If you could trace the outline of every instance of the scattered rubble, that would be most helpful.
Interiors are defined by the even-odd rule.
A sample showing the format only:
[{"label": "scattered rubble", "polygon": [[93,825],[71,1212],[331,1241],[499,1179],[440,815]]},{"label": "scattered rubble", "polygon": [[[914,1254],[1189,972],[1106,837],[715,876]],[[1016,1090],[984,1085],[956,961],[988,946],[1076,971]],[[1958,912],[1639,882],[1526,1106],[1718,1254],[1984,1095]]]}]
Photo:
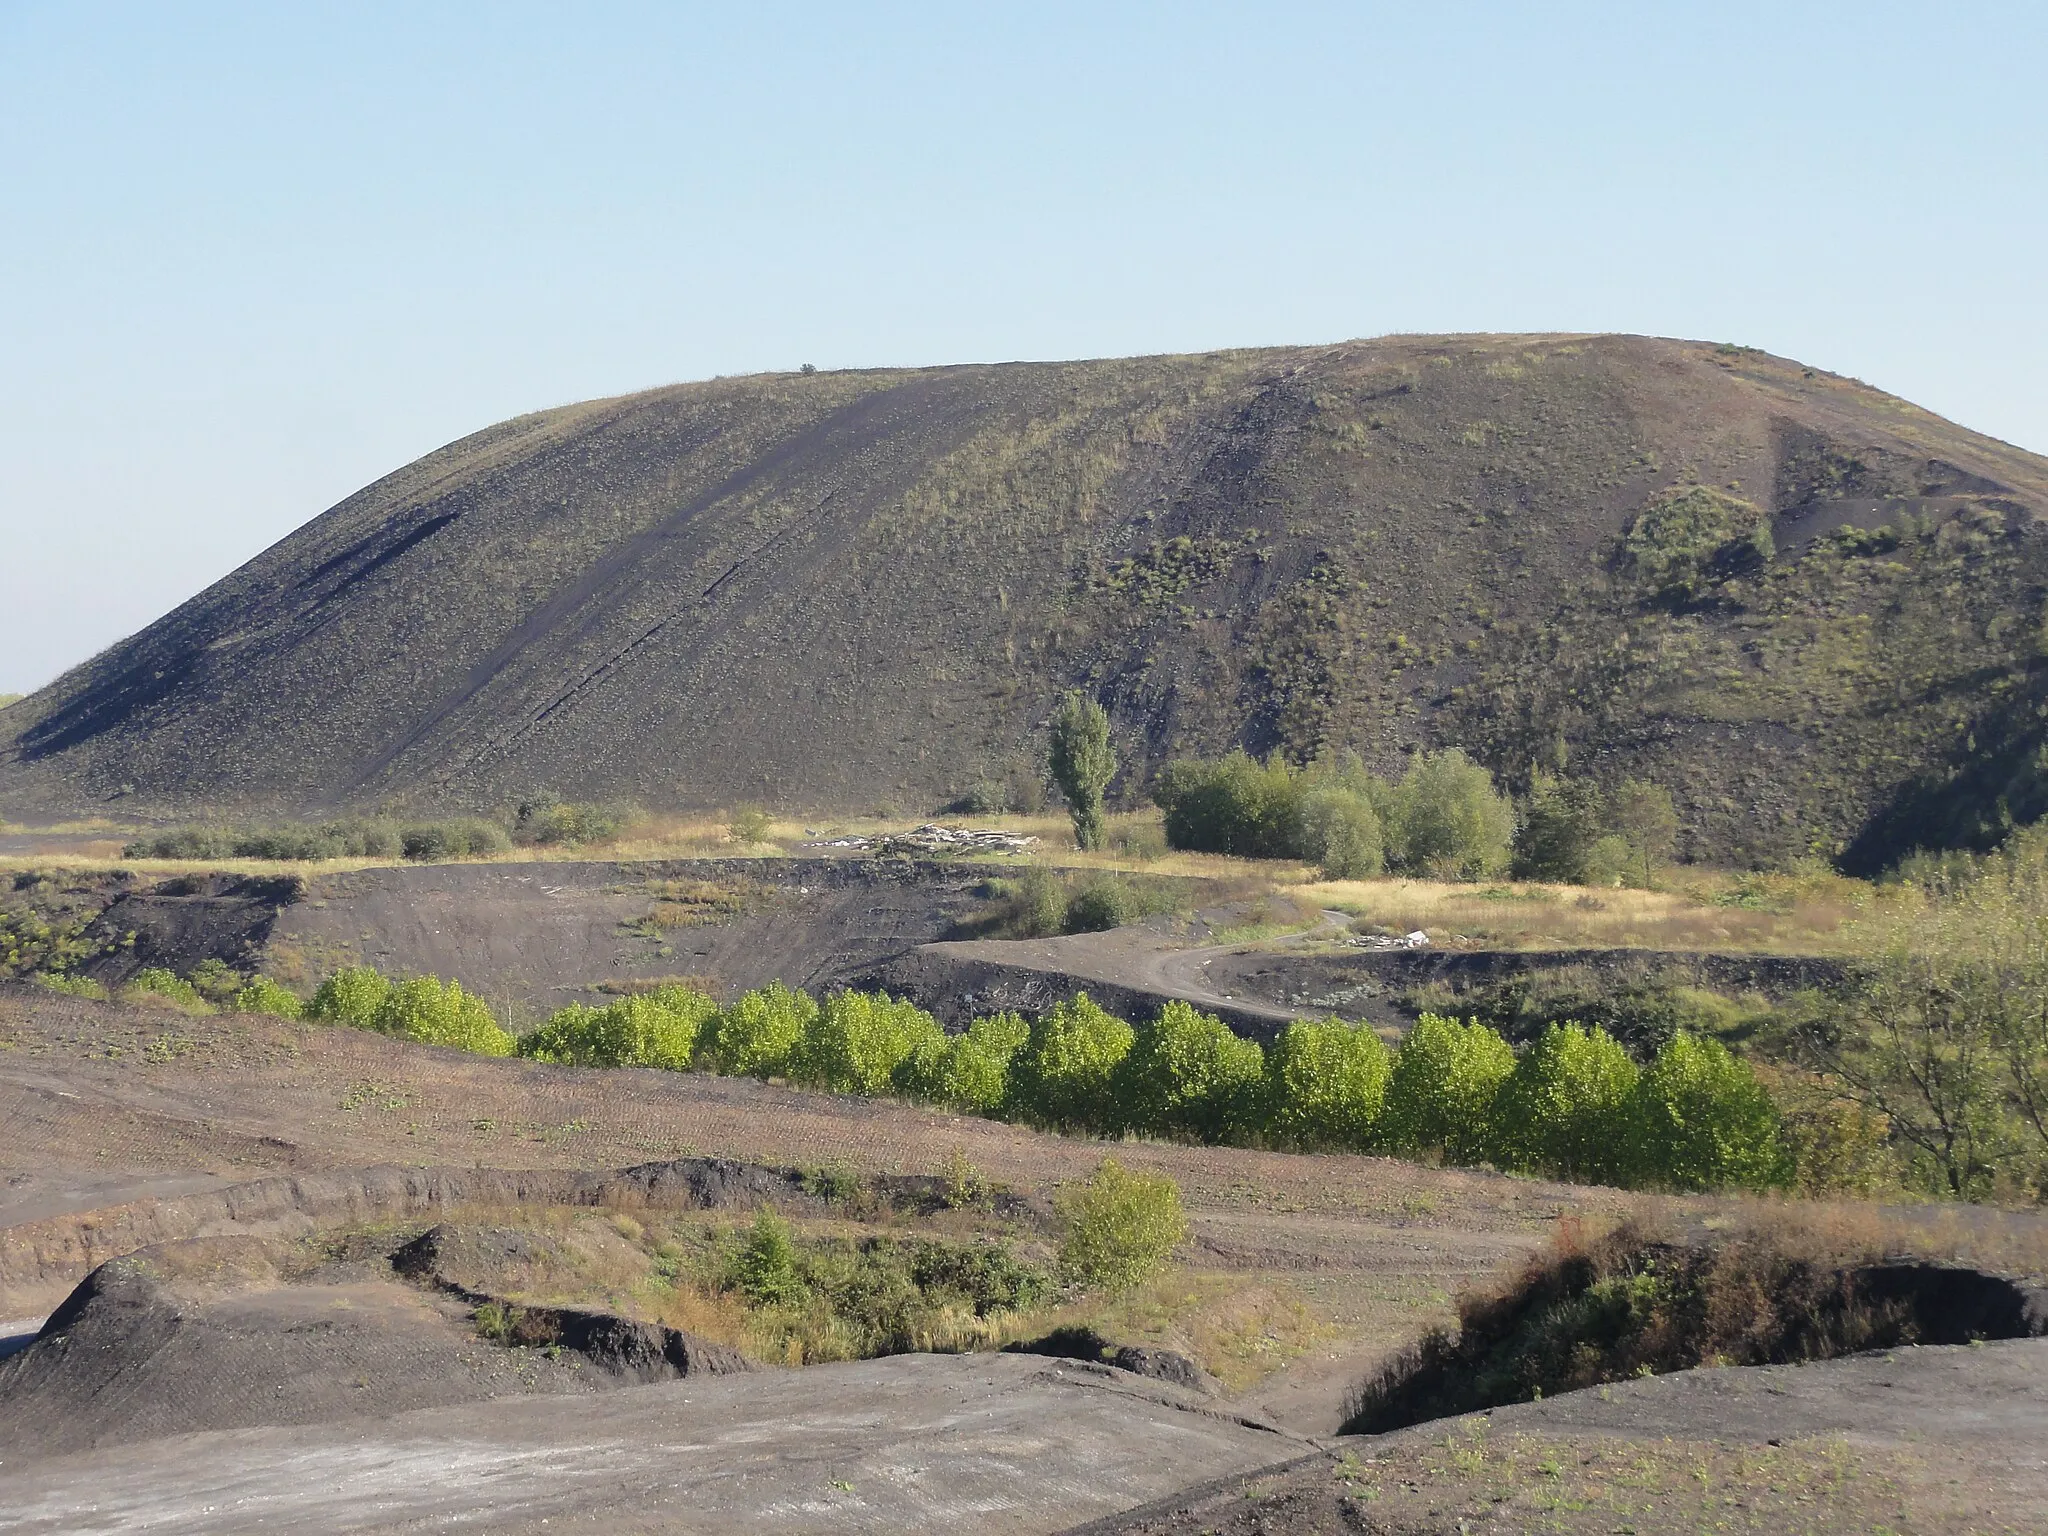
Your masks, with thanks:
[{"label": "scattered rubble", "polygon": [[906,855],[944,853],[1023,853],[1040,843],[1038,837],[1004,831],[946,827],[936,824],[924,824],[910,831],[878,837],[852,836],[808,842],[801,845],[806,848],[864,851],[885,855]]},{"label": "scattered rubble", "polygon": [[1379,952],[1416,949],[1428,947],[1431,941],[1425,931],[1415,930],[1404,935],[1378,934],[1357,936],[1345,941],[1349,945]]}]

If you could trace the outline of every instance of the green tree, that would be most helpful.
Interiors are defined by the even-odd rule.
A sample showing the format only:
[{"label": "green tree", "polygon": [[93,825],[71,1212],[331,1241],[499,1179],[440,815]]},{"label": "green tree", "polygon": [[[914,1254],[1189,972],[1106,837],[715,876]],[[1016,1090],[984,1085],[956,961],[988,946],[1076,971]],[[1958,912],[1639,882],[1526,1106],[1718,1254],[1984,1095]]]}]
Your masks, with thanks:
[{"label": "green tree", "polygon": [[1445,879],[1472,879],[1494,875],[1508,866],[1515,825],[1514,810],[1483,767],[1470,761],[1461,749],[1453,748],[1434,754],[1419,754],[1390,797],[1387,833],[1394,864],[1401,869]]},{"label": "green tree", "polygon": [[1718,1042],[1680,1032],[1667,1041],[1639,1080],[1629,1104],[1629,1159],[1635,1182],[1687,1190],[1781,1188],[1793,1173],[1780,1139],[1778,1109],[1751,1072]]},{"label": "green tree", "polygon": [[1165,1176],[1126,1171],[1115,1159],[1104,1159],[1086,1185],[1065,1186],[1055,1196],[1055,1208],[1064,1229],[1060,1251],[1061,1266],[1069,1277],[1081,1284],[1113,1292],[1129,1291],[1162,1270],[1188,1229],[1177,1184]]},{"label": "green tree", "polygon": [[306,1016],[319,1020],[370,1028],[391,989],[391,983],[371,966],[342,967],[324,980],[306,1009]]},{"label": "green tree", "polygon": [[1588,883],[1593,851],[1606,829],[1607,807],[1599,787],[1588,780],[1556,777],[1540,772],[1535,777],[1514,842],[1513,872],[1520,878],[1576,884]]},{"label": "green tree", "polygon": [[1497,1093],[1515,1067],[1514,1051],[1499,1034],[1476,1021],[1466,1023],[1425,1012],[1402,1040],[1389,1080],[1384,1111],[1385,1140],[1392,1147],[1413,1156],[1440,1153],[1448,1163],[1473,1163],[1487,1156],[1492,1146],[1491,1118]]},{"label": "green tree", "polygon": [[1318,864],[1324,879],[1369,879],[1382,873],[1385,863],[1383,827],[1370,799],[1357,791],[1333,785],[1311,786],[1301,794],[1296,813],[1298,854]]},{"label": "green tree", "polygon": [[519,1039],[518,1054],[532,1059],[588,1067],[649,1067],[680,1071],[690,1068],[704,1030],[717,1013],[716,1004],[707,995],[678,986],[667,986],[645,995],[621,999],[598,1009],[574,1004],[556,1012],[548,1021]]},{"label": "green tree", "polygon": [[1100,705],[1077,692],[1069,692],[1052,722],[1048,764],[1051,776],[1068,801],[1079,848],[1092,851],[1103,846],[1106,830],[1103,807],[1103,794],[1115,771],[1107,714]]},{"label": "green tree", "polygon": [[1154,786],[1153,797],[1164,813],[1164,830],[1171,847],[1249,857],[1292,857],[1296,840],[1296,807],[1299,789],[1294,771],[1276,753],[1262,763],[1239,749],[1217,761],[1182,760],[1167,764]]},{"label": "green tree", "polygon": [[1626,1149],[1631,1108],[1640,1072],[1625,1050],[1602,1029],[1587,1030],[1575,1023],[1553,1023],[1521,1057],[1500,1090],[1493,1107],[1496,1159],[1502,1166],[1583,1182],[1618,1182],[1629,1173]]},{"label": "green tree", "polygon": [[889,1088],[896,1073],[920,1046],[944,1041],[943,1031],[933,1017],[906,1000],[896,1000],[885,994],[848,991],[830,997],[805,1025],[788,1063],[791,1079],[833,1091],[876,1095]]},{"label": "green tree", "polygon": [[1032,1025],[1028,1042],[1013,1062],[1012,1083],[1017,1108],[1026,1116],[1045,1125],[1092,1129],[1105,1127],[1115,1119],[1111,1088],[1113,1072],[1134,1045],[1135,1032],[1129,1024],[1105,1012],[1083,993],[1048,1010]]},{"label": "green tree", "polygon": [[1213,1144],[1251,1127],[1264,1074],[1263,1052],[1257,1043],[1237,1036],[1219,1017],[1199,1012],[1183,1000],[1166,1003],[1156,1018],[1135,1033],[1134,1043],[1113,1074],[1112,1097],[1123,1126],[1151,1134],[1184,1135]]},{"label": "green tree", "polygon": [[299,996],[268,976],[257,975],[235,993],[232,1000],[232,1007],[236,1012],[262,1013],[289,1018],[299,1018],[306,1011],[307,1005]]},{"label": "green tree", "polygon": [[899,1081],[913,1096],[985,1116],[999,1113],[1009,1098],[1012,1062],[1029,1039],[1030,1025],[1021,1015],[1007,1012],[975,1018],[961,1035],[920,1042],[899,1072]]},{"label": "green tree", "polygon": [[1391,1054],[1371,1028],[1331,1019],[1321,1022],[1298,1020],[1289,1025],[1266,1053],[1268,1126],[1277,1141],[1307,1150],[1330,1148],[1366,1150],[1374,1146],[1392,1064]]},{"label": "green tree", "polygon": [[744,993],[717,1016],[709,1051],[721,1072],[764,1078],[785,1074],[791,1057],[809,1022],[817,1015],[818,1006],[808,994],[773,981],[768,987]]},{"label": "green tree", "polygon": [[1658,784],[1632,778],[1622,783],[1614,793],[1610,819],[1614,832],[1625,840],[1637,867],[1633,872],[1645,887],[1652,883],[1656,866],[1668,862],[1675,846],[1678,827],[1677,813],[1670,792]]},{"label": "green tree", "polygon": [[500,1028],[483,1000],[465,991],[456,980],[445,983],[433,977],[415,977],[393,986],[378,1007],[369,1027],[379,1032],[418,1043],[445,1046],[490,1056],[512,1055],[516,1042]]}]

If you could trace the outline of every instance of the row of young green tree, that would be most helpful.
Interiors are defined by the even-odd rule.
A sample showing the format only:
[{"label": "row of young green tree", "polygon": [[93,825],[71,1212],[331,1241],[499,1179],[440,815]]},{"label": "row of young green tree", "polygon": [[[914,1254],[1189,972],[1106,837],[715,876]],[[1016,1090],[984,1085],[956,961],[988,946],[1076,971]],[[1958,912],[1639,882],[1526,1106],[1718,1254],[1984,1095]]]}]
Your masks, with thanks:
[{"label": "row of young green tree", "polygon": [[1610,793],[1589,780],[1539,775],[1519,808],[1497,786],[1487,770],[1456,748],[1417,755],[1399,781],[1373,775],[1353,753],[1297,768],[1276,754],[1261,761],[1240,750],[1217,760],[1182,760],[1167,765],[1154,788],[1170,846],[1250,857],[1299,859],[1319,865],[1326,879],[1370,878],[1388,870],[1443,879],[1482,879],[1510,871],[1522,878],[1577,883],[1648,883],[1655,864],[1670,856],[1677,820],[1667,791],[1634,779]]},{"label": "row of young green tree", "polygon": [[[1644,1066],[1602,1030],[1556,1024],[1520,1054],[1492,1028],[1426,1013],[1392,1050],[1368,1027],[1335,1020],[1293,1022],[1268,1049],[1236,1035],[1219,1019],[1176,1001],[1136,1028],[1079,994],[1032,1020],[1010,1012],[981,1017],[950,1036],[928,1012],[884,994],[847,991],[820,1000],[776,983],[727,1004],[677,985],[595,1006],[571,1005],[516,1040],[461,986],[424,977],[393,983],[367,967],[330,975],[304,1010],[307,1016],[475,1052],[589,1067],[649,1067],[756,1076],[842,1093],[894,1094],[971,1113],[1095,1135],[1127,1134],[1294,1149],[1380,1152],[1635,1187],[1691,1189],[1780,1187],[1794,1175],[1772,1098],[1718,1042],[1678,1033]],[[292,1013],[299,1000],[274,982],[257,981],[236,1005]]]}]

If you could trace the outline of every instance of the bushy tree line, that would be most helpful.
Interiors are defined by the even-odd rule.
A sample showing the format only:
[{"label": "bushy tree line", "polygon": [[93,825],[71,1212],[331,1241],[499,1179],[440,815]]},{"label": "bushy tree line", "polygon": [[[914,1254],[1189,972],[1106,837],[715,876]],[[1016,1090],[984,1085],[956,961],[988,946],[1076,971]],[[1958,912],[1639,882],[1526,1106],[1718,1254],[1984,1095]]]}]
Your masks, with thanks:
[{"label": "bushy tree line", "polygon": [[1276,754],[1261,761],[1240,750],[1217,760],[1183,760],[1168,764],[1153,789],[1164,814],[1166,837],[1173,847],[1243,856],[1299,859],[1319,865],[1326,878],[1369,878],[1387,871],[1449,879],[1485,878],[1509,870],[1523,878],[1574,883],[1645,883],[1673,850],[1678,822],[1669,792],[1644,781],[1628,780],[1610,792],[1590,780],[1538,774],[1518,811],[1484,768],[1456,749],[1418,755],[1398,782],[1381,779],[1351,754],[1297,768]]},{"label": "bushy tree line", "polygon": [[985,1016],[953,1035],[915,1004],[880,993],[842,992],[821,1000],[776,983],[744,994],[723,1008],[701,993],[675,985],[598,1006],[570,1005],[515,1042],[459,984],[420,977],[395,984],[360,966],[328,977],[305,1013],[421,1042],[580,1066],[713,1070],[847,1093],[888,1094],[1059,1130],[1317,1150],[1378,1152],[1615,1184],[1689,1189],[1777,1187],[1792,1177],[1774,1103],[1745,1067],[1716,1042],[1678,1032],[1641,1068],[1605,1031],[1557,1023],[1521,1054],[1484,1024],[1424,1014],[1398,1048],[1388,1048],[1369,1027],[1334,1020],[1293,1022],[1268,1049],[1236,1035],[1223,1021],[1176,1000],[1135,1028],[1080,994],[1029,1020],[1011,1012]]},{"label": "bushy tree line", "polygon": [[1501,873],[1509,863],[1516,826],[1515,810],[1484,768],[1456,748],[1417,755],[1400,781],[1388,781],[1366,770],[1355,754],[1297,769],[1275,753],[1262,762],[1239,750],[1219,760],[1181,760],[1166,766],[1152,792],[1165,814],[1166,839],[1176,848],[1258,857],[1295,858],[1318,864],[1327,878],[1368,878],[1390,870],[1450,879],[1475,878]]},{"label": "bushy tree line", "polygon": [[123,857],[134,859],[258,859],[284,861],[317,861],[342,858],[402,858],[419,861],[498,854],[516,846],[571,846],[615,840],[630,814],[627,808],[541,799],[525,802],[501,818],[473,817],[418,821],[366,818],[341,819],[321,823],[255,827],[208,824],[174,828],[138,839],[124,846]]}]

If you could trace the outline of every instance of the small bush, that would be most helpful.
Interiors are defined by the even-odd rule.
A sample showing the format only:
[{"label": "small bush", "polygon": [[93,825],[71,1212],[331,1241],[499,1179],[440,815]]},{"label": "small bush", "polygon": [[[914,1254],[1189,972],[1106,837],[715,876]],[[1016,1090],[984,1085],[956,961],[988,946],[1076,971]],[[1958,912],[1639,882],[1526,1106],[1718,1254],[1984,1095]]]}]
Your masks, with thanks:
[{"label": "small bush", "polygon": [[512,843],[504,827],[483,820],[454,820],[406,826],[399,833],[401,852],[407,860],[423,862],[452,858],[484,856],[507,851]]},{"label": "small bush", "polygon": [[1518,878],[1576,884],[1587,884],[1596,844],[1606,835],[1608,815],[1607,800],[1597,784],[1585,779],[1560,778],[1539,774],[1534,782],[1514,842],[1513,872]]},{"label": "small bush", "polygon": [[1447,1162],[1478,1162],[1491,1151],[1491,1118],[1497,1091],[1515,1067],[1514,1051],[1498,1034],[1475,1021],[1468,1024],[1433,1014],[1423,1014],[1402,1042],[1390,1077],[1384,1116],[1386,1138],[1390,1146],[1413,1155],[1440,1153]]},{"label": "small bush", "polygon": [[819,1007],[807,994],[772,982],[768,987],[746,993],[718,1015],[709,1049],[721,1072],[764,1078],[786,1074],[792,1054]]},{"label": "small bush", "polygon": [[1312,787],[1302,795],[1297,814],[1299,855],[1317,863],[1324,878],[1334,880],[1368,879],[1382,874],[1385,863],[1384,833],[1379,816],[1369,799],[1357,792],[1338,787]]},{"label": "small bush", "polygon": [[191,968],[186,978],[195,990],[211,1004],[228,1005],[247,980],[245,976],[217,958],[209,957]]},{"label": "small bush", "polygon": [[1030,1310],[1052,1300],[1053,1288],[1049,1275],[1035,1266],[1018,1261],[1005,1248],[994,1244],[972,1247],[923,1241],[913,1249],[910,1264],[911,1279],[931,1300],[957,1299],[979,1317]]},{"label": "small bush", "polygon": [[1059,1255],[1062,1270],[1077,1283],[1113,1292],[1130,1290],[1161,1271],[1188,1231],[1177,1184],[1164,1176],[1126,1171],[1115,1159],[1105,1159],[1087,1184],[1065,1186],[1056,1197],[1056,1209],[1064,1229]]},{"label": "small bush", "polygon": [[1289,1025],[1266,1054],[1269,1133],[1278,1141],[1298,1148],[1367,1150],[1374,1147],[1392,1065],[1392,1055],[1371,1028],[1331,1019],[1323,1022],[1297,1021]]},{"label": "small bush", "polygon": [[564,802],[544,795],[518,805],[510,835],[514,844],[569,847],[614,841],[633,814],[626,806]]},{"label": "small bush", "polygon": [[33,972],[28,978],[31,983],[46,990],[61,994],[103,1001],[108,995],[105,986],[92,978],[59,972]]},{"label": "small bush", "polygon": [[306,1005],[297,995],[270,977],[258,975],[234,993],[231,1005],[236,1012],[267,1014],[287,1018],[298,1018],[306,1011]]},{"label": "small bush", "polygon": [[1169,763],[1154,786],[1153,797],[1163,810],[1166,839],[1175,848],[1251,857],[1291,857],[1296,844],[1296,804],[1299,792],[1294,773],[1276,753],[1262,763],[1239,749],[1214,762],[1185,760]]},{"label": "small bush", "polygon": [[1718,1042],[1680,1032],[1667,1041],[1640,1079],[1629,1105],[1629,1163],[1635,1182],[1686,1190],[1729,1188],[1766,1189],[1786,1185],[1794,1174],[1780,1139],[1778,1110],[1753,1074]]},{"label": "small bush", "polygon": [[198,1013],[211,1012],[211,1007],[204,997],[188,982],[166,968],[150,967],[139,971],[127,982],[127,990],[134,996],[157,999],[186,1011]]},{"label": "small bush", "polygon": [[1501,1166],[1579,1181],[1613,1182],[1627,1174],[1628,1117],[1639,1074],[1625,1050],[1604,1031],[1567,1023],[1550,1025],[1539,1040],[1523,1054],[1493,1103],[1495,1159]]},{"label": "small bush", "polygon": [[1064,886],[1053,871],[1033,865],[1026,869],[1014,880],[997,879],[989,881],[989,891],[1002,905],[996,916],[996,928],[1006,936],[1024,938],[1053,936],[1065,932],[1068,918],[1068,897]]},{"label": "small bush", "polygon": [[1154,879],[1112,876],[1088,881],[1069,898],[1060,930],[1070,934],[1112,930],[1153,916],[1183,910],[1186,903],[1180,887]]},{"label": "small bush", "polygon": [[886,993],[846,992],[832,996],[806,1023],[790,1055],[788,1070],[791,1080],[827,1090],[873,1095],[887,1090],[898,1071],[921,1046],[930,1047],[945,1038],[937,1020],[910,1002],[891,999]]},{"label": "small bush", "polygon": [[1238,1037],[1217,1017],[1199,1012],[1183,1001],[1165,1003],[1156,1019],[1135,1034],[1133,1045],[1113,1072],[1112,1097],[1122,1126],[1157,1135],[1178,1135],[1215,1143],[1255,1125],[1264,1075],[1264,1056],[1258,1043]]},{"label": "small bush", "polygon": [[1106,1126],[1116,1119],[1111,1077],[1134,1043],[1135,1032],[1129,1024],[1105,1012],[1083,993],[1049,1010],[1032,1026],[1026,1046],[1013,1063],[1012,1077],[1015,1105],[1026,1116],[1046,1125],[1085,1128]]},{"label": "small bush", "polygon": [[453,981],[444,983],[433,977],[415,977],[393,986],[377,1008],[369,1026],[378,1032],[424,1044],[446,1046],[488,1056],[510,1056],[516,1042],[499,1027],[486,1004]]},{"label": "small bush", "polygon": [[397,827],[377,820],[341,820],[321,824],[251,828],[200,826],[173,829],[132,842],[123,849],[123,857],[190,860],[257,859],[284,861],[316,861],[354,857],[393,857],[402,853],[405,839]]},{"label": "small bush", "polygon": [[1769,515],[1755,505],[1697,483],[1665,490],[1647,502],[1623,537],[1619,569],[1668,602],[1694,603],[1719,583],[1770,560],[1775,552]]},{"label": "small bush", "polygon": [[1112,930],[1134,920],[1135,907],[1125,886],[1114,879],[1091,883],[1073,896],[1067,906],[1063,927],[1067,933],[1086,933]]},{"label": "small bush", "polygon": [[810,1293],[801,1271],[788,1222],[771,1209],[764,1209],[757,1216],[750,1235],[731,1257],[726,1282],[757,1306],[792,1307],[802,1304]]},{"label": "small bush", "polygon": [[127,859],[202,860],[234,858],[234,834],[226,828],[194,826],[174,829],[137,839],[124,845],[122,856]]},{"label": "small bush", "polygon": [[307,1018],[371,1028],[391,989],[389,981],[372,967],[356,966],[338,970],[323,981],[305,1011]]},{"label": "small bush", "polygon": [[727,825],[727,831],[732,840],[743,845],[750,846],[766,842],[772,829],[774,819],[768,812],[758,807],[742,807],[733,813]]}]

